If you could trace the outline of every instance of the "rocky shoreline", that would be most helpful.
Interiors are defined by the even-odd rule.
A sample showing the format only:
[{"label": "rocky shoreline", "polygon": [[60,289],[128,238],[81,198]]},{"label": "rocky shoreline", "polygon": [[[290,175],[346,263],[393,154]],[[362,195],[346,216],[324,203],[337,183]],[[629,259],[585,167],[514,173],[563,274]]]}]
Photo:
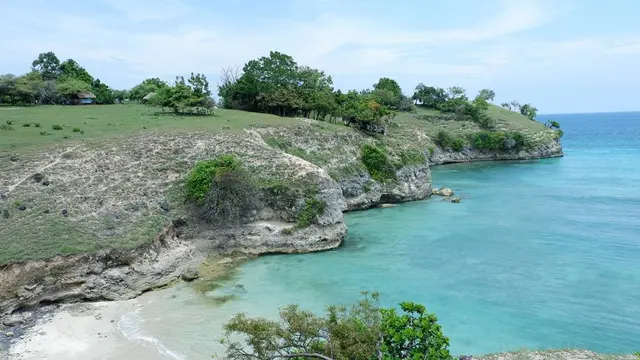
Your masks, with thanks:
[{"label": "rocky shoreline", "polygon": [[342,217],[343,212],[366,209],[386,204],[390,204],[424,199],[432,195],[430,165],[472,161],[529,159],[563,156],[560,142],[556,140],[534,150],[508,154],[481,152],[471,149],[455,152],[437,150],[431,153],[427,163],[402,167],[396,171],[397,182],[386,184],[373,181],[366,171],[334,182],[322,168],[298,158],[286,157],[296,167],[305,167],[305,174],[314,174],[317,185],[317,196],[327,204],[326,209],[313,226],[290,233],[284,231],[292,224],[279,220],[287,217],[286,212],[268,207],[256,215],[255,221],[246,225],[224,229],[197,228],[183,218],[174,219],[152,242],[129,250],[111,250],[88,254],[60,256],[45,260],[29,260],[0,266],[0,343],[7,345],[26,331],[45,312],[55,309],[57,305],[68,303],[122,300],[135,298],[144,292],[163,286],[180,279],[188,281],[200,277],[198,267],[208,255],[217,254],[254,256],[272,253],[290,253],[329,250],[340,246],[346,235],[347,230]]}]

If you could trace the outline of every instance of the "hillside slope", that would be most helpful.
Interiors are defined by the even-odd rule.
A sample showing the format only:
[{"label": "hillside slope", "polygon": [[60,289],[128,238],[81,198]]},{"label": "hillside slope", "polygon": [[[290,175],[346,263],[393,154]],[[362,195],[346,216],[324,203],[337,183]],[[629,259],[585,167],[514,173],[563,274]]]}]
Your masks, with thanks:
[{"label": "hillside slope", "polygon": [[[38,107],[12,110],[0,109],[0,123],[11,123],[11,129],[0,133],[0,314],[58,301],[114,299],[132,297],[147,289],[163,285],[185,273],[191,278],[202,260],[211,253],[263,254],[325,250],[339,246],[346,233],[341,212],[375,206],[384,203],[423,199],[431,194],[430,163],[438,163],[493,159],[525,159],[563,155],[557,133],[520,115],[497,108],[489,109],[496,118],[498,130],[523,132],[528,141],[528,147],[507,152],[475,149],[468,139],[459,151],[439,147],[435,138],[441,129],[463,140],[480,130],[475,123],[446,119],[433,112],[400,113],[384,137],[371,137],[344,125],[219,109],[215,117],[179,117],[157,114],[155,109],[134,105],[122,106],[62,107]],[[183,179],[196,162],[231,152],[243,161],[256,180],[264,197],[261,207],[247,224],[220,228],[192,215],[182,192]],[[308,228],[293,229],[310,199],[318,199],[327,205]],[[383,165],[366,160],[370,154],[382,154]]]}]

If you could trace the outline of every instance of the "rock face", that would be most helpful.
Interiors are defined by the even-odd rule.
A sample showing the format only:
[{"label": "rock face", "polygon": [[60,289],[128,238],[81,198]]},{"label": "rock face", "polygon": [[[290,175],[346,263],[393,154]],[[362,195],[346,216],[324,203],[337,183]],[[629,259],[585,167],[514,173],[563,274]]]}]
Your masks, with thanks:
[{"label": "rock face", "polygon": [[431,195],[431,173],[428,164],[418,165],[405,166],[396,172],[397,182],[382,184],[374,181],[367,172],[340,180],[339,184],[347,204],[346,211],[365,209],[377,206],[384,203],[396,203],[419,200],[423,199]]},{"label": "rock face", "polygon": [[467,162],[489,160],[523,160],[543,158],[559,157],[563,156],[563,150],[559,140],[553,140],[539,145],[529,150],[524,150],[517,152],[506,152],[484,151],[468,147],[459,152],[436,148],[429,159],[432,164],[441,164]]}]

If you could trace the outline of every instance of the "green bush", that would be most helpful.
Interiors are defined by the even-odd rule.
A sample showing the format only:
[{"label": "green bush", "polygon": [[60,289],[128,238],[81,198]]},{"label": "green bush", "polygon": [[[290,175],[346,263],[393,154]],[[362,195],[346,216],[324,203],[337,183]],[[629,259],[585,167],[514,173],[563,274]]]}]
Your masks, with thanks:
[{"label": "green bush", "polygon": [[395,181],[396,177],[395,170],[387,155],[386,151],[382,148],[368,144],[364,144],[361,148],[361,158],[364,165],[373,179],[380,182]]},{"label": "green bush", "polygon": [[15,129],[7,124],[3,124],[1,125],[0,126],[0,131],[10,131]]},{"label": "green bush", "polygon": [[470,140],[474,147],[475,148],[480,150],[499,151],[510,151],[514,150],[518,151],[529,146],[526,138],[522,133],[516,132],[501,132],[481,131],[474,134],[470,135]]},{"label": "green bush", "polygon": [[186,194],[187,198],[199,202],[204,201],[212,186],[213,180],[233,171],[240,169],[242,165],[238,159],[232,155],[222,155],[214,160],[203,161],[196,164],[187,177],[185,185]]},{"label": "green bush", "polygon": [[75,132],[81,132],[81,129],[78,127],[74,127],[72,131]]},{"label": "green bush", "polygon": [[240,161],[232,155],[222,155],[215,159],[198,163],[194,167],[189,174],[185,183],[185,190],[187,198],[193,202],[193,208],[199,216],[208,221],[216,224],[225,225],[243,220],[254,210],[258,209],[260,201],[260,193],[246,170]]},{"label": "green bush", "polygon": [[431,156],[433,156],[434,155],[435,151],[434,147],[429,147],[428,149],[430,157]]},{"label": "green bush", "polygon": [[326,207],[326,203],[316,198],[312,198],[307,200],[303,209],[299,213],[297,217],[297,222],[295,227],[298,229],[305,228],[309,226],[315,222],[317,217],[323,214]]},{"label": "green bush", "polygon": [[30,127],[31,125],[31,123],[25,123],[21,126],[26,127]]},{"label": "green bush", "polygon": [[6,123],[6,125],[12,125],[12,121],[11,120],[7,120]]},{"label": "green bush", "polygon": [[400,157],[401,165],[407,166],[408,165],[418,165],[425,164],[427,160],[425,156],[421,151],[414,149],[405,149],[400,152]]},{"label": "green bush", "polygon": [[41,125],[40,123],[34,123],[34,127],[38,128],[42,126]]},{"label": "green bush", "polygon": [[40,131],[40,135],[43,136],[45,136],[52,135],[46,131]]},{"label": "green bush", "polygon": [[465,145],[465,140],[461,138],[455,137],[443,130],[442,130],[437,133],[435,141],[438,145],[444,149],[452,149],[455,151],[462,151]]},{"label": "green bush", "polygon": [[63,126],[57,124],[53,124],[55,125],[52,125],[52,129],[55,130],[63,130]]}]

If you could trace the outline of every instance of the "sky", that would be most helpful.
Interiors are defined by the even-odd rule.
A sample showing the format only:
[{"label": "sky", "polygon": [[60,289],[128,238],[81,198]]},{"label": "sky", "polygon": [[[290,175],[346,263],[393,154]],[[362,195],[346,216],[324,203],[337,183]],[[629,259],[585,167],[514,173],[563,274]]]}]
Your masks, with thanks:
[{"label": "sky", "polygon": [[345,90],[370,88],[381,76],[396,79],[406,94],[411,95],[417,83],[442,87],[463,86],[472,97],[482,88],[494,89],[497,103],[514,100],[535,105],[541,113],[603,112],[640,110],[640,7],[638,0],[472,0],[440,1],[430,0],[261,0],[93,0],[83,3],[67,0],[0,0],[0,73],[24,74],[40,52],[54,51],[62,61],[73,57],[93,75],[114,88],[130,88],[150,76],[168,80],[193,72],[205,74],[214,85],[223,67],[238,66],[275,50],[291,55],[298,63],[323,70],[332,76],[335,87]]}]

